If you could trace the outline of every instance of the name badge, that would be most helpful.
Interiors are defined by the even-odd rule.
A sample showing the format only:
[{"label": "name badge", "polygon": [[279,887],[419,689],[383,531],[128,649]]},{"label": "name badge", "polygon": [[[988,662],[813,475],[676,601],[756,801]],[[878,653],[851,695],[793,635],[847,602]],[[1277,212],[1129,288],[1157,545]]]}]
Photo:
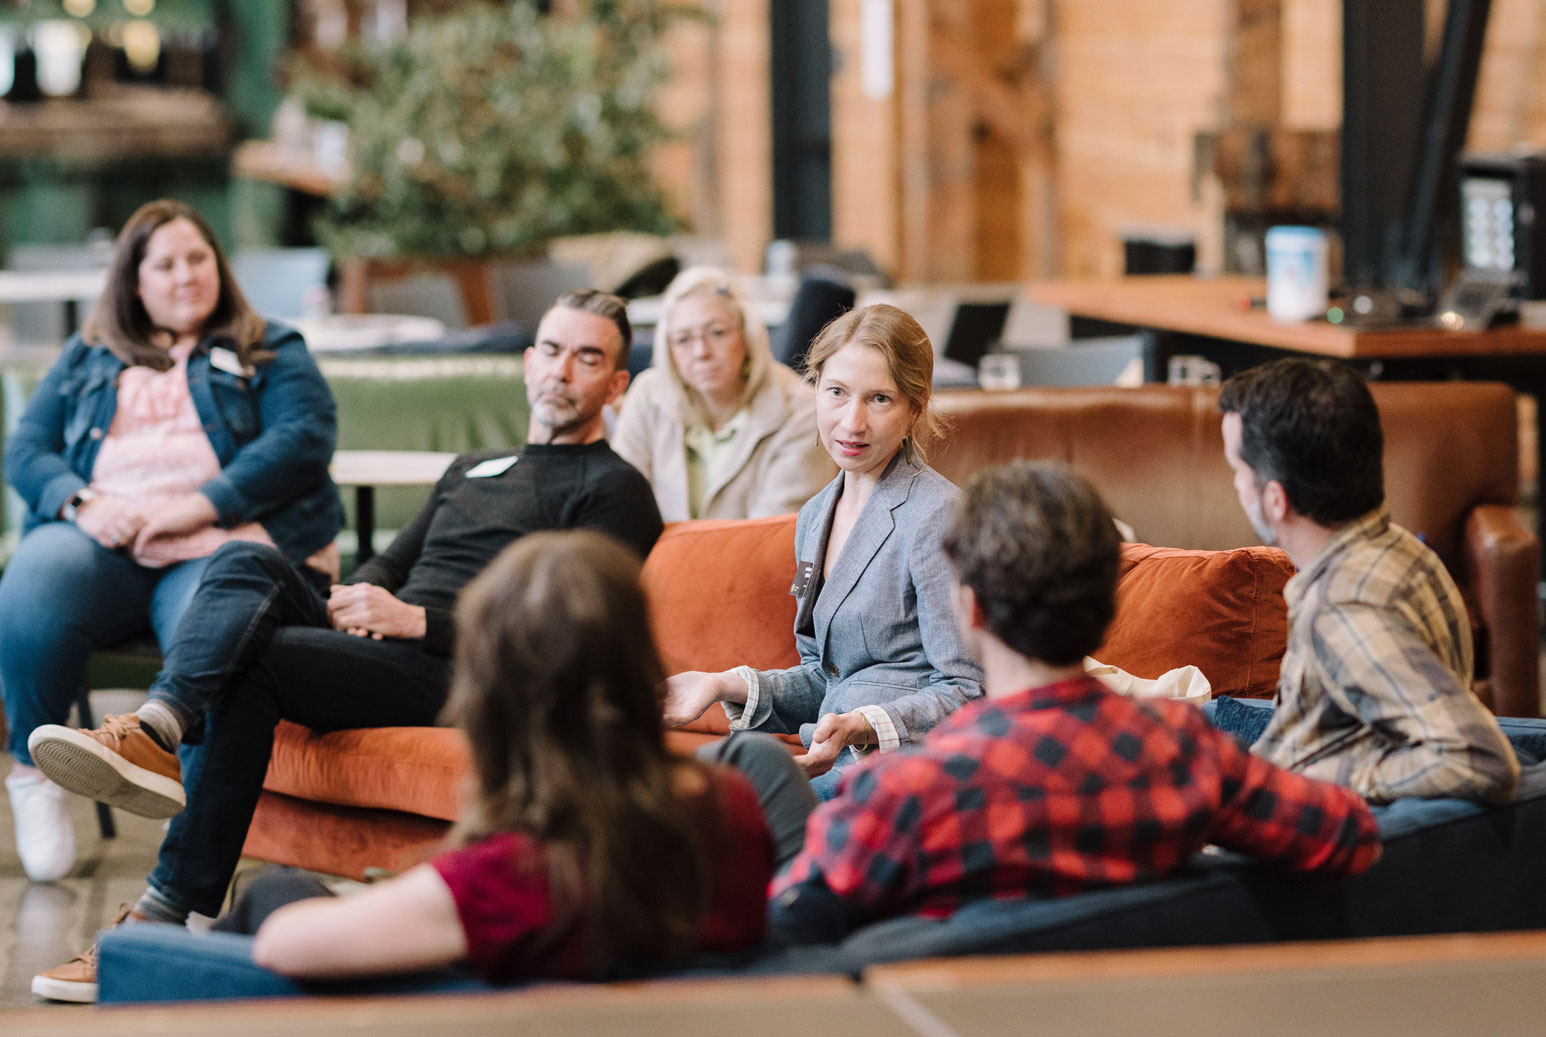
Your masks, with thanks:
[{"label": "name badge", "polygon": [[519,459],[519,455],[505,457],[486,460],[469,469],[466,474],[466,478],[488,478],[500,475],[509,470]]},{"label": "name badge", "polygon": [[216,368],[239,377],[249,377],[255,372],[251,369],[244,367],[234,351],[224,347],[213,347],[210,352],[210,364]]},{"label": "name badge", "polygon": [[797,571],[789,592],[791,596],[804,597],[809,589],[813,576],[814,566],[812,562],[803,562],[797,562]]}]

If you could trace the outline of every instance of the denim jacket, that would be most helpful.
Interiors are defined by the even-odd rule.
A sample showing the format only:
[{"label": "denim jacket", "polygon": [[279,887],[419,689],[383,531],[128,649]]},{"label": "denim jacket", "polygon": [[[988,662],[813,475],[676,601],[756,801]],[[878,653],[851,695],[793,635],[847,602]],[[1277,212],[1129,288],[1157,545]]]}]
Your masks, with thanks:
[{"label": "denim jacket", "polygon": [[[188,359],[187,372],[192,401],[221,466],[220,474],[199,488],[216,507],[218,525],[229,528],[248,521],[259,521],[280,551],[297,562],[330,543],[343,524],[343,507],[327,469],[336,443],[336,408],[330,389],[297,331],[282,324],[269,322],[262,345],[275,356],[246,377],[212,363],[212,350],[234,358],[231,343],[216,337],[201,341]],[[28,505],[25,530],[55,519],[64,503],[89,482],[100,446],[112,424],[117,404],[117,378],[126,365],[107,348],[85,344],[78,333],[67,342],[60,358],[37,386],[15,430],[5,438],[4,475]]]}]

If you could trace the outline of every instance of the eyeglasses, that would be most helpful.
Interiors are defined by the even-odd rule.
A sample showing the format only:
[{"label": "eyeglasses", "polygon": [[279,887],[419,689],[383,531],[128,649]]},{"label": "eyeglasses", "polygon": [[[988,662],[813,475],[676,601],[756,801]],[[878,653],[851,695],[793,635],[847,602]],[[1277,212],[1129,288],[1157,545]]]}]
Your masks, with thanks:
[{"label": "eyeglasses", "polygon": [[684,329],[671,335],[670,344],[673,348],[687,348],[701,341],[713,347],[728,341],[738,330],[730,325],[719,323],[712,323],[697,329]]}]

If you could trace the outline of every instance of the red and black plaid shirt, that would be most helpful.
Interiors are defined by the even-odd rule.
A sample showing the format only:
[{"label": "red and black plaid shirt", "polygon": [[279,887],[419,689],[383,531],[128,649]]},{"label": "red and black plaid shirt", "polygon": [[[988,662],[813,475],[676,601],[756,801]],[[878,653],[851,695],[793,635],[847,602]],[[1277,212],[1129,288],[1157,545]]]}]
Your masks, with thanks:
[{"label": "red and black plaid shirt", "polygon": [[1297,870],[1357,874],[1380,856],[1375,820],[1357,794],[1271,766],[1210,725],[1201,711],[1185,702],[1121,698],[1092,678],[1079,678],[965,706],[913,748],[876,756],[851,770],[836,799],[822,805],[810,818],[804,849],[774,882],[772,896],[817,877],[847,903],[875,917],[915,912],[940,916],[973,899],[1022,897],[1028,892],[1070,893],[1089,887],[1133,882],[1165,875],[1210,843]]}]

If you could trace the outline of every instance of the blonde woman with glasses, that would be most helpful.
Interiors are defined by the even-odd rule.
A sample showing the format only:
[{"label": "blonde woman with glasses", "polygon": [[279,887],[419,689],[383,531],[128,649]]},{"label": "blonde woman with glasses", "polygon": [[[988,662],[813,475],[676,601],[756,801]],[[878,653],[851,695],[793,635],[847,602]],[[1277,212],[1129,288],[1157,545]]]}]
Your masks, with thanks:
[{"label": "blonde woman with glasses", "polygon": [[627,394],[613,438],[613,449],[650,479],[663,520],[669,522],[697,518],[747,518],[795,512],[834,476],[834,465],[818,441],[810,389],[795,372],[773,360],[766,329],[727,273],[707,266],[684,270],[669,286],[656,334],[652,368],[641,374]]}]

